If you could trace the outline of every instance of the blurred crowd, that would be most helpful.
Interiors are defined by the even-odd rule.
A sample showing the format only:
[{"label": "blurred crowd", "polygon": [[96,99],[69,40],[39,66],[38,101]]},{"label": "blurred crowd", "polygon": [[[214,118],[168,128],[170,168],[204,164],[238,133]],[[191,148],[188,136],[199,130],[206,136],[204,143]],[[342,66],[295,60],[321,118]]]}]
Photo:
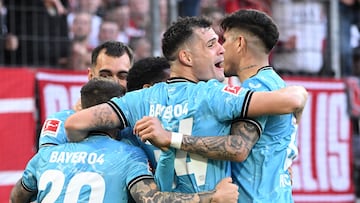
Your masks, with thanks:
[{"label": "blurred crowd", "polygon": [[[169,24],[169,12],[173,12],[168,5],[171,0],[158,0],[160,21],[161,22],[151,22],[151,4],[154,0],[11,0],[0,0],[0,44],[4,51],[0,52],[0,65],[15,67],[25,66],[36,67],[46,67],[75,70],[86,70],[90,63],[91,49],[104,42],[110,40],[116,40],[128,44],[134,51],[136,60],[153,55],[151,24],[160,23],[160,34]],[[223,16],[236,10],[244,8],[251,8],[263,11],[271,15],[279,27],[280,35],[280,40],[277,46],[273,51],[271,57],[271,63],[280,74],[287,75],[320,76],[334,76],[334,72],[329,64],[329,43],[329,22],[334,19],[329,18],[329,1],[291,0],[175,0],[178,16],[186,16],[205,15],[213,20],[216,32],[221,36],[221,31],[218,25]],[[339,0],[339,36],[341,67],[341,76],[360,76],[359,52],[358,43],[359,39],[358,28],[360,16],[358,0]]]}]

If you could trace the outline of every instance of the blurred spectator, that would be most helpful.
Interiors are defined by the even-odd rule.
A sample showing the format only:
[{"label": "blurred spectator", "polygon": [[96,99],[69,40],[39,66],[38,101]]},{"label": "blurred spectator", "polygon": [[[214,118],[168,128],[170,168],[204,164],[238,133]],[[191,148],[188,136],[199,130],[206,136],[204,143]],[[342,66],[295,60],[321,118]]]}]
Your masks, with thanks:
[{"label": "blurred spectator", "polygon": [[322,67],[324,59],[323,48],[326,37],[327,18],[322,1],[308,1],[286,0],[273,0],[273,19],[278,24],[280,35],[279,42],[272,56],[272,64],[276,67],[280,74],[286,74],[317,75]]},{"label": "blurred spectator", "polygon": [[115,7],[121,6],[128,5],[128,0],[102,0],[101,3],[100,8],[99,6],[98,12],[97,12],[100,17],[104,17],[107,13],[110,10]]},{"label": "blurred spectator", "polygon": [[151,44],[149,40],[145,37],[132,37],[129,43],[129,47],[133,50],[134,56],[134,61],[139,61],[137,60],[141,59],[152,56],[151,55]]},{"label": "blurred spectator", "polygon": [[[91,28],[90,35],[88,40],[89,44],[93,47],[96,47],[98,44],[98,37],[99,29],[102,19],[101,17],[97,15],[98,9],[99,9],[101,4],[101,0],[78,0],[74,11],[69,13],[67,19],[68,26],[71,27],[74,20],[75,13],[82,12],[86,12],[90,14],[91,16]],[[72,37],[74,33],[70,32],[70,37]]]},{"label": "blurred spectator", "polygon": [[160,12],[161,29],[161,34],[165,32],[166,28],[168,27],[168,23],[171,23],[169,22],[168,21],[168,1],[166,0],[159,0]]},{"label": "blurred spectator", "polygon": [[73,34],[73,36],[71,48],[71,53],[68,65],[70,69],[77,70],[86,70],[89,66],[91,62],[91,52],[93,48],[89,43],[89,36],[91,29],[91,14],[90,14],[86,12],[79,12],[75,14],[71,29]]},{"label": "blurred spectator", "polygon": [[115,41],[118,39],[119,33],[119,28],[117,23],[113,21],[111,21],[103,20],[101,24],[100,25],[98,40],[99,40],[99,45],[107,41]]},{"label": "blurred spectator", "polygon": [[242,9],[254,9],[262,11],[266,13],[271,16],[272,14],[272,1],[274,0],[260,0],[262,1],[256,0],[219,0],[220,3],[225,10],[226,13],[231,13],[237,10]]},{"label": "blurred spectator", "polygon": [[86,12],[78,12],[74,14],[73,22],[72,23],[71,29],[72,35],[73,33],[72,39],[76,41],[80,41],[90,47],[89,38],[90,38],[90,34],[92,27],[92,17],[90,13]]},{"label": "blurred spectator", "polygon": [[219,7],[223,9],[224,11],[224,2],[222,2],[226,0],[201,0],[200,7],[201,7],[200,11],[201,10],[208,7]]},{"label": "blurred spectator", "polygon": [[7,34],[5,37],[5,43],[4,56],[0,62],[7,65],[25,66],[59,67],[63,60],[68,57],[68,50],[69,44],[68,33],[68,29],[66,21],[66,16],[67,0],[34,0],[30,1],[26,0],[19,0],[15,1],[11,0],[4,0],[4,4],[7,9],[6,22]]},{"label": "blurred spectator", "polygon": [[0,0],[0,37],[2,37],[6,35],[7,33],[6,16],[7,18],[7,9],[4,5],[2,0]]},{"label": "blurred spectator", "polygon": [[117,23],[119,30],[119,34],[117,40],[126,44],[128,44],[130,39],[130,14],[130,10],[128,5],[120,5],[108,9],[103,18],[104,20],[109,21],[113,21]]},{"label": "blurred spectator", "polygon": [[212,6],[208,6],[210,7],[203,7],[200,14],[210,19],[212,23],[212,28],[213,28],[215,32],[219,37],[220,43],[222,39],[222,31],[220,25],[221,22],[224,17],[225,13],[224,12],[221,8]]},{"label": "blurred spectator", "polygon": [[149,1],[151,0],[129,0],[130,20],[130,29],[128,30],[128,34],[130,38],[135,37],[143,37],[149,29],[150,17],[149,11],[150,7],[149,6]]},{"label": "blurred spectator", "polygon": [[352,25],[356,24],[359,30],[360,18],[360,6],[358,0],[339,0],[339,8],[340,30],[339,28],[340,34],[340,49],[341,71],[341,76],[344,77],[352,75],[353,73],[352,66],[353,68],[352,60],[353,52],[352,54],[351,37],[351,29]]}]

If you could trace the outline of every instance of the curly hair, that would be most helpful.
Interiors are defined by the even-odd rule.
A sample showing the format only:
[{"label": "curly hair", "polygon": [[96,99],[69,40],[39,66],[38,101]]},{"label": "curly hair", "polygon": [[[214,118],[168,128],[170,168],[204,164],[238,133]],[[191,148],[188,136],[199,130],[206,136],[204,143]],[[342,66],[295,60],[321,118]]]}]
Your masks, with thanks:
[{"label": "curly hair", "polygon": [[166,79],[167,75],[164,71],[167,69],[170,69],[170,65],[166,59],[167,58],[161,57],[148,57],[139,60],[135,62],[133,66],[129,71],[127,79],[127,90],[130,91],[141,89],[142,89],[144,84],[149,84],[151,85],[158,82],[164,81],[164,79]]}]

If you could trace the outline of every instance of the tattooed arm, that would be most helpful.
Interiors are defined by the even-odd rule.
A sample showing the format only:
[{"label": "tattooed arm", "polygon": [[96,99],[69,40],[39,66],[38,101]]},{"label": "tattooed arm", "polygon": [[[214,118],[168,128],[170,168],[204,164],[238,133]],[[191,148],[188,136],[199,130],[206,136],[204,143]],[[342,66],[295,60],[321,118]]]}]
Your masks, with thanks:
[{"label": "tattooed arm", "polygon": [[[250,152],[250,151],[259,138],[260,132],[257,127],[257,126],[250,122],[242,121],[237,121],[232,124],[231,135],[227,136],[197,136],[185,135],[183,136],[180,149],[189,152],[195,153],[212,159],[227,160],[240,162],[245,160]],[[159,120],[154,117],[144,117],[137,122],[134,128],[134,134],[139,135],[142,141],[149,140],[154,145],[164,150],[167,150],[171,142],[172,133],[163,129]]]},{"label": "tattooed arm", "polygon": [[67,136],[70,141],[77,142],[85,139],[90,131],[99,130],[108,130],[121,127],[120,121],[117,115],[113,109],[109,104],[105,103],[101,104],[88,108],[84,109],[75,113],[68,118],[65,122],[65,127]]},{"label": "tattooed arm", "polygon": [[153,179],[143,179],[130,186],[130,193],[136,202],[144,202],[149,203],[156,202],[170,202],[193,203],[197,203],[214,202],[218,203],[225,202],[223,203],[237,202],[239,194],[238,191],[238,186],[232,183],[232,178],[224,178],[216,187],[216,189],[208,192],[192,193],[183,193],[161,192],[159,191],[157,186]]}]

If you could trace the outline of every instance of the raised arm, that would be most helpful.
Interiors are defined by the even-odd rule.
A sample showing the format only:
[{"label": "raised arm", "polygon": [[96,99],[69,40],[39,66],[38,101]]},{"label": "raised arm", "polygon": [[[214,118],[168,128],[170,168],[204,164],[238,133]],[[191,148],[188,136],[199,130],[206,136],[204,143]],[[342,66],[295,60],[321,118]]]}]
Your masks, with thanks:
[{"label": "raised arm", "polygon": [[303,109],[306,103],[308,94],[305,88],[301,86],[290,86],[276,91],[264,92],[254,92],[251,99],[249,107],[247,116],[252,117],[261,116],[259,115],[281,114],[294,113],[298,121],[300,120]]},{"label": "raised arm", "polygon": [[65,125],[66,133],[68,137],[69,141],[77,142],[85,139],[90,131],[103,130],[107,130],[116,128],[120,128],[120,121],[117,115],[112,108],[108,103],[103,103],[105,104],[100,104],[92,107],[81,110],[72,115],[65,121]]},{"label": "raised arm", "polygon": [[[217,136],[200,136],[182,135],[183,136],[180,144],[180,149],[189,152],[199,154],[208,158],[222,160],[227,160],[240,162],[245,160],[250,152],[250,151],[259,138],[260,132],[257,127],[253,123],[245,121],[237,121],[232,124],[231,135]],[[142,141],[148,140],[154,145],[163,150],[167,150],[171,145],[172,140],[176,140],[175,136],[182,136],[180,134],[167,131],[163,128],[158,118],[147,116],[138,121],[134,127],[134,134],[138,134]]]},{"label": "raised arm", "polygon": [[237,202],[239,194],[238,191],[238,186],[232,183],[231,178],[224,178],[216,187],[216,189],[208,192],[192,193],[183,193],[161,192],[159,191],[157,186],[153,179],[144,179],[135,183],[130,189],[130,193],[136,202],[144,202],[148,203],[155,202],[173,202],[196,203],[215,202],[219,203],[223,202],[226,203]]}]

